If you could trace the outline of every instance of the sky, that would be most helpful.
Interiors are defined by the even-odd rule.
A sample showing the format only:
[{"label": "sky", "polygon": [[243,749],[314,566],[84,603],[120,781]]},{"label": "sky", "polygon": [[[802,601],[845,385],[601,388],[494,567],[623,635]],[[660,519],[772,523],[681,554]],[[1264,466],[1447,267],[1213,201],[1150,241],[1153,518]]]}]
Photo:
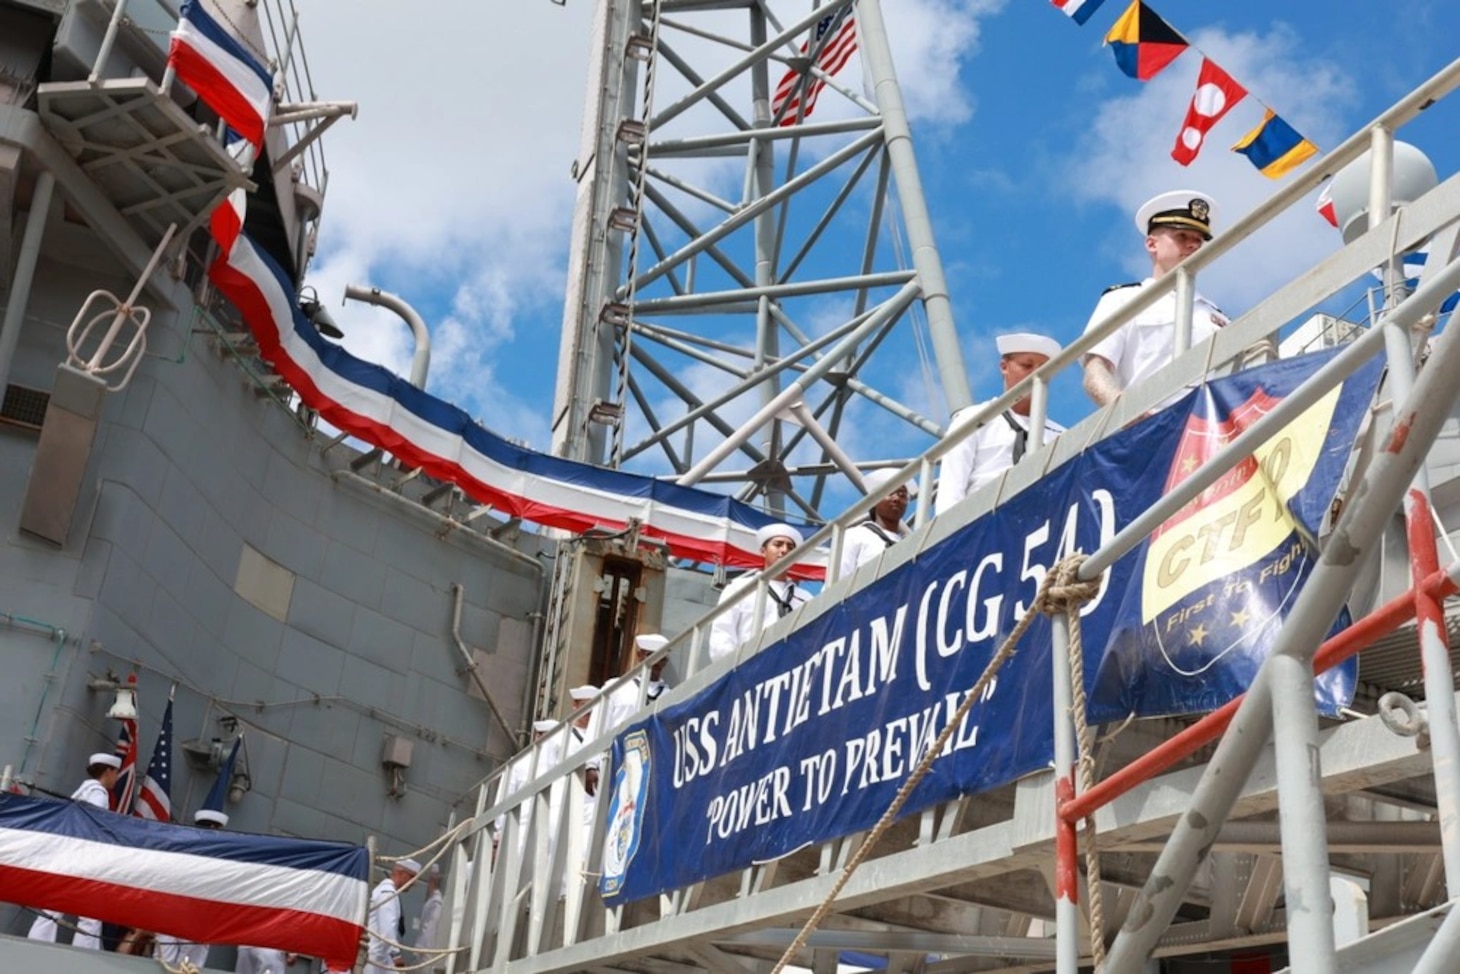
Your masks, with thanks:
[{"label": "sky", "polygon": [[[882,0],[974,400],[1001,392],[991,337],[1003,331],[1040,331],[1066,343],[1078,336],[1103,288],[1140,279],[1150,270],[1130,215],[1144,199],[1169,189],[1200,188],[1217,199],[1217,229],[1253,209],[1278,187],[1228,148],[1271,107],[1320,148],[1334,147],[1455,57],[1460,10],[1443,0],[1412,0],[1401,7],[1366,3],[1156,0],[1151,5],[1196,48],[1146,84],[1121,75],[1102,39],[1126,3],[1108,0],[1082,28],[1043,0]],[[412,355],[409,332],[394,315],[359,304],[338,307],[346,283],[368,283],[398,294],[421,312],[434,333],[430,391],[463,407],[495,432],[538,449],[548,449],[574,188],[569,169],[578,154],[593,0],[513,0],[509,3],[307,0],[300,24],[318,97],[359,101],[359,118],[337,124],[324,141],[330,174],[320,245],[309,279],[347,332],[346,347],[405,375]],[[1307,207],[1298,207],[1202,277],[1199,288],[1234,316],[1339,246],[1338,236]],[[1168,156],[1200,67],[1199,49],[1252,92],[1216,128],[1196,163],[1184,170]],[[858,459],[914,456],[933,441],[869,408],[839,434],[840,444]],[[948,413],[911,339],[879,353],[879,363],[901,399],[941,424]],[[1460,167],[1455,107],[1444,104],[1400,135],[1425,149],[1444,178]],[[1051,414],[1070,426],[1092,411],[1074,376],[1061,376],[1055,383]],[[805,303],[801,312],[811,332],[824,331],[847,310]],[[697,175],[734,191],[740,170],[705,162]],[[682,373],[699,392],[727,381],[708,367]],[[854,114],[829,91],[818,108],[818,120]],[[784,22],[811,9],[809,0],[770,4]],[[839,77],[856,89],[863,69],[855,57]],[[682,49],[712,64],[713,52],[680,38]],[[646,455],[639,469],[662,474],[666,463]]]}]

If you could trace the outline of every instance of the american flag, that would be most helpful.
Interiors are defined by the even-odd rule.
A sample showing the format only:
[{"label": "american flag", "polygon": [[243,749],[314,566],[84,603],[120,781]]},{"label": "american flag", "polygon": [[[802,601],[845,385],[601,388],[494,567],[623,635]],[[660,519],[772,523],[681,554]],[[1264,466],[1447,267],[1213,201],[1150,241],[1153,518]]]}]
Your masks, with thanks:
[{"label": "american flag", "polygon": [[[847,4],[835,13],[822,18],[818,21],[810,39],[801,46],[801,55],[812,53],[811,67],[819,70],[828,76],[834,75],[844,67],[858,47],[858,41],[853,4]],[[773,96],[771,107],[772,117],[779,117],[778,126],[789,126],[812,114],[818,97],[827,82],[808,71],[804,73],[793,67],[781,80]]]},{"label": "american flag", "polygon": [[122,727],[114,752],[121,760],[121,767],[111,793],[111,810],[123,814],[129,814],[133,806],[135,787],[135,769],[137,753],[137,723],[135,719],[122,719]]},{"label": "american flag", "polygon": [[147,773],[139,791],[133,813],[139,817],[164,822],[171,820],[170,785],[171,781],[173,702],[171,693],[162,721],[161,727]]}]

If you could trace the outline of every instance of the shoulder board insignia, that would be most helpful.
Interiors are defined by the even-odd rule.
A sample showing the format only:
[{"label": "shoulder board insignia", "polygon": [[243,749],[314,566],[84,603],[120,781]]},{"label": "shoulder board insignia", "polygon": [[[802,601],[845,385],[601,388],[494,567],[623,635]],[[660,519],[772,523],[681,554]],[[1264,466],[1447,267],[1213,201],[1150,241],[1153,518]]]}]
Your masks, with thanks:
[{"label": "shoulder board insignia", "polygon": [[1141,282],[1129,282],[1127,283],[1117,284],[1107,287],[1102,293],[1102,295],[1120,289],[1139,286]]}]

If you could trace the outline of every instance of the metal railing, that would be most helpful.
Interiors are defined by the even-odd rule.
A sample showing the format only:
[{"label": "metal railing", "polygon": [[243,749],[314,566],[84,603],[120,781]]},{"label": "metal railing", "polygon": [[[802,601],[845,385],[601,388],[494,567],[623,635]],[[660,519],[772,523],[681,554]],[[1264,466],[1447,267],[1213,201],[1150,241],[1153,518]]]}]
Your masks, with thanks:
[{"label": "metal railing", "polygon": [[[584,830],[584,768],[610,750],[616,728],[603,726],[607,702],[634,694],[642,711],[646,668],[671,654],[683,654],[689,679],[654,703],[657,708],[684,700],[737,666],[738,657],[760,651],[870,581],[928,549],[1115,429],[1140,416],[1180,386],[1193,383],[1380,266],[1460,219],[1460,176],[1390,216],[1379,211],[1369,232],[1294,280],[1142,385],[1048,444],[1031,443],[1031,452],[1002,478],[934,522],[929,515],[934,464],[983,424],[1026,395],[1033,396],[1032,430],[1042,430],[1050,378],[1075,364],[1095,344],[1174,291],[1189,306],[1196,275],[1297,202],[1305,204],[1321,181],[1371,148],[1386,153],[1394,131],[1460,84],[1458,60],[1278,191],[1268,201],[1019,384],[979,409],[970,420],[766,571],[742,594],[763,610],[768,580],[828,543],[834,555],[824,593],[760,634],[733,659],[702,666],[710,626],[732,606],[725,602],[589,703],[590,730],[579,744],[566,723],[514,759],[528,764],[527,782],[509,792],[505,768],[480,783],[474,821],[459,845],[458,859],[476,867],[455,872],[453,896],[464,905],[451,926],[449,943],[462,945],[446,970],[568,970],[585,962],[586,940],[621,935],[613,949],[599,943],[592,956],[602,958],[702,935],[733,914],[701,906],[702,883],[658,897],[658,934],[626,929],[625,906],[604,907],[592,883],[601,863],[610,776],[604,773],[593,801],[593,830]],[[1327,970],[1333,958],[1321,785],[1310,773],[1317,725],[1313,702],[1313,661],[1328,665],[1412,617],[1421,619],[1428,699],[1449,698],[1451,676],[1436,618],[1438,600],[1460,590],[1460,567],[1439,571],[1425,490],[1412,484],[1427,449],[1460,391],[1460,347],[1442,343],[1410,390],[1398,379],[1395,430],[1342,516],[1268,663],[1244,700],[1221,709],[1137,764],[1060,804],[1055,833],[1217,737],[1229,722],[1240,732],[1226,736],[1189,803],[1210,825],[1179,824],[1144,895],[1149,917],[1115,939],[1108,970],[1137,970],[1157,941],[1245,778],[1276,726],[1284,864],[1289,884],[1289,936],[1314,948],[1295,958],[1295,971]],[[1460,284],[1460,262],[1439,266],[1449,254],[1438,256],[1424,284],[1275,409],[1088,559],[1081,577],[1093,577],[1368,358],[1387,350],[1392,374],[1407,357],[1409,331]],[[1413,593],[1387,604],[1326,645],[1318,648],[1373,538],[1402,501],[1407,511],[1415,569]],[[913,534],[846,579],[835,577],[842,537],[899,481],[916,477],[921,487]],[[845,858],[853,840],[845,837],[818,846],[821,879],[805,880],[798,899],[762,888],[772,864],[757,864],[741,874],[742,896],[765,892],[767,915],[794,914]],[[1079,905],[1062,889],[1055,960],[1060,971],[1074,971],[1079,962]],[[929,848],[955,844],[958,816],[939,806],[919,813],[918,835]],[[1074,747],[1067,720],[1057,716],[1058,779],[1071,775]],[[1456,795],[1446,794],[1443,833],[1447,870],[1460,848],[1454,840]],[[1454,769],[1447,742],[1435,754],[1448,792]],[[1025,956],[1049,958],[1044,943],[1031,943]],[[494,850],[489,826],[499,818],[505,825]],[[757,911],[740,909],[733,923],[742,925]]]}]

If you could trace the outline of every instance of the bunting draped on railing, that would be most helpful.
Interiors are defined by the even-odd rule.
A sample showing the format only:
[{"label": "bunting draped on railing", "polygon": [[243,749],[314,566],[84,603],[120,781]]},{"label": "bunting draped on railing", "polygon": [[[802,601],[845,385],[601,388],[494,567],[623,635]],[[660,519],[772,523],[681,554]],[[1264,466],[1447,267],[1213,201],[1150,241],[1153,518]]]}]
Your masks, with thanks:
[{"label": "bunting draped on railing", "polygon": [[[265,360],[287,380],[305,404],[337,428],[461,488],[471,499],[534,523],[575,532],[593,529],[624,530],[637,520],[642,536],[663,540],[674,556],[735,567],[758,568],[764,564],[754,532],[778,520],[732,498],[640,475],[605,469],[516,447],[471,419],[464,411],[429,394],[383,368],[361,360],[323,339],[298,309],[297,290],[279,266],[243,232],[247,198],[240,189],[214,211],[209,226],[221,252],[209,276],[242,315]],[[256,145],[267,125],[271,101],[256,83],[268,77],[258,60],[193,2],[188,2],[174,42],[169,62],[213,110]],[[792,569],[797,578],[822,578],[825,566],[819,558]],[[855,49],[855,29],[851,33],[845,56]]]},{"label": "bunting draped on railing", "polygon": [[[337,428],[389,452],[430,475],[457,485],[472,499],[534,523],[577,532],[595,529],[621,530],[637,519],[642,535],[664,541],[673,555],[735,567],[758,568],[764,563],[754,536],[757,529],[776,519],[732,498],[655,479],[559,458],[518,447],[472,420],[463,410],[420,389],[382,367],[361,360],[323,338],[298,309],[295,288],[277,264],[243,232],[244,198],[238,191],[213,214],[211,225],[222,255],[209,272],[213,281],[238,310],[258,343],[261,356],[288,381],[304,403]],[[797,576],[818,579],[825,571],[821,564],[798,565]]]},{"label": "bunting draped on railing", "polygon": [[203,830],[113,813],[78,802],[36,798],[0,793],[0,884],[8,900],[29,907],[70,913],[203,943],[244,943],[267,946],[323,958],[334,971],[351,969],[367,911],[368,850],[343,843]]},{"label": "bunting draped on railing", "polygon": [[[1204,56],[1197,85],[1171,154],[1184,167],[1196,159],[1209,131],[1233,107],[1250,93],[1142,0],[1134,0],[1104,37],[1120,70],[1131,78],[1148,82],[1189,48]],[[1319,152],[1317,145],[1304,137],[1261,100],[1266,114],[1261,122],[1230,148],[1247,157],[1257,170],[1269,178],[1280,178]],[[1080,25],[1084,25],[1104,0],[1050,0],[1055,6]]]}]

